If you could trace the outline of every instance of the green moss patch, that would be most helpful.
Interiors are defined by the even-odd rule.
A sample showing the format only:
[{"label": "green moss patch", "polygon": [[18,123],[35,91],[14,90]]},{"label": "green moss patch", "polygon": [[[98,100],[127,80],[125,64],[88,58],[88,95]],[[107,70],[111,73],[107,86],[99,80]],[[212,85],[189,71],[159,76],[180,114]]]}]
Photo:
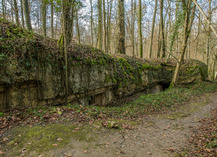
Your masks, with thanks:
[{"label": "green moss patch", "polygon": [[202,101],[195,103],[191,103],[180,108],[179,111],[171,114],[163,115],[163,117],[168,119],[173,120],[185,118],[189,116],[191,114],[196,112],[200,110],[201,107],[206,105],[209,103],[205,100],[207,99],[203,100],[200,100]]},{"label": "green moss patch", "polygon": [[[14,81],[17,73],[25,74],[26,80],[30,79],[28,74],[34,73],[40,73],[42,77],[45,76],[47,68],[50,68],[54,75],[60,74],[61,76],[64,69],[64,58],[61,49],[58,44],[57,40],[46,38],[23,29],[3,19],[0,19],[0,25],[3,31],[0,32],[0,79],[4,77],[8,78],[10,82]],[[137,84],[141,83],[141,71],[145,69],[150,69],[154,70],[161,69],[161,62],[153,62],[123,55],[111,55],[100,50],[96,48],[85,45],[77,44],[73,43],[69,48],[68,55],[68,66],[69,70],[74,66],[97,66],[102,65],[105,67],[112,65],[114,69],[114,73],[107,77],[106,82],[113,82],[117,83],[121,86],[125,86],[132,83]],[[38,78],[38,80],[42,80],[45,78]]]},{"label": "green moss patch", "polygon": [[80,127],[79,127],[75,125],[55,124],[49,124],[51,125],[41,126],[28,127],[26,126],[20,126],[12,130],[12,135],[6,145],[7,145],[9,152],[11,156],[20,154],[21,150],[25,148],[27,157],[29,152],[37,152],[39,153],[46,152],[53,149],[58,148],[69,147],[73,148],[73,143],[70,142],[73,140],[91,142],[95,141],[98,137],[97,136],[94,132],[94,127],[87,125]]},{"label": "green moss patch", "polygon": [[182,118],[188,117],[189,114],[185,113],[172,113],[174,114],[167,115],[167,118],[171,120],[174,120]]},{"label": "green moss patch", "polygon": [[182,66],[180,73],[180,78],[179,78],[181,83],[189,83],[203,81],[208,77],[208,66],[202,62],[197,60],[189,59],[190,60],[185,60],[185,62]]}]

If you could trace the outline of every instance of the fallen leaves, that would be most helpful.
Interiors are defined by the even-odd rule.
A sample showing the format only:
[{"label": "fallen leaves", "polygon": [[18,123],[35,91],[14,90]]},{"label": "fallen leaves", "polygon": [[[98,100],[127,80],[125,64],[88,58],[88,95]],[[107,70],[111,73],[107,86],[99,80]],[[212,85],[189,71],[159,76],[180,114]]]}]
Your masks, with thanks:
[{"label": "fallen leaves", "polygon": [[87,154],[89,152],[86,150],[84,150],[84,154]]},{"label": "fallen leaves", "polygon": [[57,141],[62,141],[62,138],[58,138]]},{"label": "fallen leaves", "polygon": [[172,147],[168,148],[165,150],[172,152],[176,152],[176,149]]},{"label": "fallen leaves", "polygon": [[127,154],[125,152],[121,150],[120,153],[121,154]]},{"label": "fallen leaves", "polygon": [[0,155],[4,155],[6,153],[0,150]]},{"label": "fallen leaves", "polygon": [[190,150],[190,153],[195,156],[207,156],[212,157],[217,156],[217,108],[213,111],[211,119],[210,117],[201,121],[202,125],[200,127],[196,128],[194,133],[189,140],[195,147],[193,150]]},{"label": "fallen leaves", "polygon": [[8,141],[8,138],[6,136],[4,139],[3,137],[3,142],[4,142]]}]

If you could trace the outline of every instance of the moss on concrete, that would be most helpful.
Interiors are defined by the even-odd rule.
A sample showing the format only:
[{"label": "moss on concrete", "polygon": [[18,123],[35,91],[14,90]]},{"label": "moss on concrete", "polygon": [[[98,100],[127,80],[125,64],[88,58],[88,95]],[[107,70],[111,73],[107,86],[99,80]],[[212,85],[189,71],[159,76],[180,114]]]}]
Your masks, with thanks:
[{"label": "moss on concrete", "polygon": [[197,60],[189,59],[190,60],[186,60],[182,67],[180,74],[180,82],[183,83],[188,83],[204,81],[208,76],[208,66],[202,62]]}]

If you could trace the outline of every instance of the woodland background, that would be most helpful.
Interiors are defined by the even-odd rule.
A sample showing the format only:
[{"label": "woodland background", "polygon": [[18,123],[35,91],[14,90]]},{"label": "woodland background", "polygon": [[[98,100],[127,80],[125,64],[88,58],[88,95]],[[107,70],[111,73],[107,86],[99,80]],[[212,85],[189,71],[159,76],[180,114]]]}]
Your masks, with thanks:
[{"label": "woodland background", "polygon": [[[216,55],[217,49],[216,42],[216,38],[205,18],[201,14],[197,7],[195,10],[192,0],[181,0],[177,1],[171,0],[156,0],[154,1],[146,0],[67,0],[65,5],[71,6],[69,9],[70,14],[69,18],[70,24],[70,34],[72,38],[72,42],[77,42],[81,44],[91,45],[112,54],[117,53],[124,53],[130,56],[145,58],[173,58],[178,59],[183,47],[183,39],[186,35],[184,31],[185,19],[185,5],[191,3],[188,8],[193,16],[193,21],[186,47],[184,59],[192,58],[202,61],[209,65],[209,73],[210,79],[214,79],[214,75],[216,67]],[[13,22],[25,28],[33,31],[46,37],[60,39],[63,31],[63,20],[62,15],[63,9],[61,0],[1,0],[1,16],[8,20]],[[197,1],[215,28],[217,27],[217,1],[213,0],[199,0]],[[120,43],[122,37],[122,45]]]}]

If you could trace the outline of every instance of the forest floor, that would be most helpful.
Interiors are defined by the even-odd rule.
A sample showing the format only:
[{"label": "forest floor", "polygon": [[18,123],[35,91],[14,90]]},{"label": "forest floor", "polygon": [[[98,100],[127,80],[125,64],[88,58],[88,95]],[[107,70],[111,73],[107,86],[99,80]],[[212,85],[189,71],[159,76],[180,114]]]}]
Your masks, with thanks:
[{"label": "forest floor", "polygon": [[[80,121],[75,123],[71,123],[64,121],[53,122],[44,124],[38,124],[38,116],[32,116],[24,120],[30,122],[25,124],[23,119],[22,123],[14,123],[10,125],[9,129],[2,131],[2,136],[0,139],[0,156],[34,156],[38,157],[53,156],[59,157],[63,156],[68,157],[72,156],[79,157],[85,156],[98,157],[112,157],[116,156],[137,157],[147,157],[151,156],[156,157],[166,157],[171,156],[175,157],[188,156],[217,156],[217,95],[216,88],[209,84],[210,85],[209,89],[213,88],[212,92],[203,92],[196,96],[189,95],[188,96],[190,99],[183,100],[184,104],[180,105],[176,105],[166,110],[158,112],[154,112],[133,118],[129,119],[115,118],[110,118],[104,119],[102,115],[98,115],[98,118],[94,120],[84,121]],[[59,117],[52,116],[48,118],[47,111],[44,115],[40,115],[45,119],[57,119],[63,116],[63,109],[58,109],[54,111]],[[14,118],[18,121],[16,117],[10,117],[12,122]],[[85,115],[80,114],[81,118]],[[185,95],[184,92],[179,94]],[[38,112],[41,113],[40,109]],[[2,118],[1,120],[6,120]]]}]

